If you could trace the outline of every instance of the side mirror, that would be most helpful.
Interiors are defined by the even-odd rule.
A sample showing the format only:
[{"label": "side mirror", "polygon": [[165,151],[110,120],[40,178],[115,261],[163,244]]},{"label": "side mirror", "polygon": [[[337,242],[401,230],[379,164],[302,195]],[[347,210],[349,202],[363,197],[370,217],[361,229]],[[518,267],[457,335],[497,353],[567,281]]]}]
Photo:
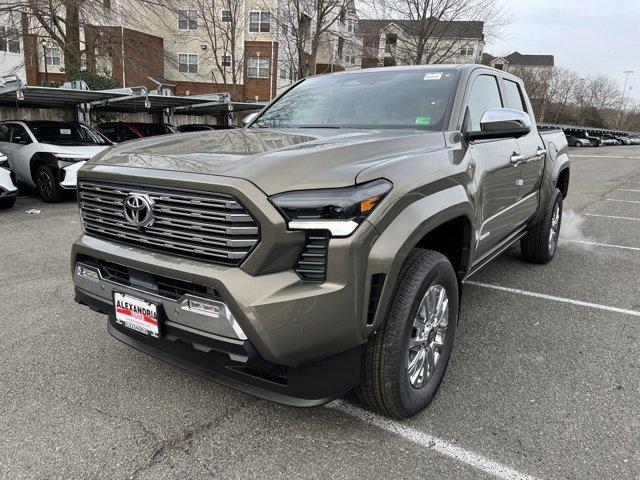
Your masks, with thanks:
[{"label": "side mirror", "polygon": [[242,121],[245,126],[252,122],[257,116],[258,116],[259,112],[254,112],[244,117]]},{"label": "side mirror", "polygon": [[477,139],[518,138],[530,133],[533,123],[530,116],[525,112],[519,110],[503,108],[493,108],[486,111],[483,115],[480,122],[481,130],[467,133],[468,138],[472,140]]}]

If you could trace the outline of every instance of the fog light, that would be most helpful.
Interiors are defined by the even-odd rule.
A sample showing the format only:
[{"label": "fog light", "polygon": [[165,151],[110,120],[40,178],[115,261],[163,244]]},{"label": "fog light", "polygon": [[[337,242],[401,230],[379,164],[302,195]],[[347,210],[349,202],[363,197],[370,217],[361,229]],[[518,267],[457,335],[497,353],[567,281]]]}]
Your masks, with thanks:
[{"label": "fog light", "polygon": [[214,300],[188,295],[184,295],[180,303],[180,309],[191,313],[198,314],[228,322],[234,331],[237,337],[241,340],[246,340],[247,337],[227,305],[223,301]]},{"label": "fog light", "polygon": [[77,268],[77,274],[82,277],[97,283],[99,282],[100,278],[99,272],[97,270],[88,268],[82,265],[78,264],[76,268]]}]

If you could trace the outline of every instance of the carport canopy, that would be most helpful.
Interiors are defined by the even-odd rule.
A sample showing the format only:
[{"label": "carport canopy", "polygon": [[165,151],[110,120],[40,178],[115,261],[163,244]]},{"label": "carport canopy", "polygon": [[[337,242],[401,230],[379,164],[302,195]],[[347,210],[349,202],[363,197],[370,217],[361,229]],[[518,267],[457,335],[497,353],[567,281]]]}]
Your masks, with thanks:
[{"label": "carport canopy", "polygon": [[53,109],[57,108],[64,109],[76,108],[78,105],[100,101],[104,101],[117,98],[123,95],[108,92],[51,87],[29,86],[16,82],[9,82],[0,86],[0,105],[19,108],[40,108]]}]

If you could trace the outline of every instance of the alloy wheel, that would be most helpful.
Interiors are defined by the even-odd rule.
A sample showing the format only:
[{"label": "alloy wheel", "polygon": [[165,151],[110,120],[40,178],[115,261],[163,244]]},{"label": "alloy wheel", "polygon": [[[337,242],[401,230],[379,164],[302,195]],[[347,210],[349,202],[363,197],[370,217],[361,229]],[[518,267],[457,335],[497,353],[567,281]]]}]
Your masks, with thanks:
[{"label": "alloy wheel", "polygon": [[556,203],[554,207],[551,223],[550,233],[549,234],[548,247],[550,255],[554,255],[557,247],[558,240],[560,228],[560,204]]},{"label": "alloy wheel", "polygon": [[407,374],[410,384],[417,389],[422,388],[433,375],[444,348],[449,314],[449,302],[446,289],[440,285],[435,284],[429,288],[422,299],[413,322],[412,332],[409,341],[409,351],[407,369]]},{"label": "alloy wheel", "polygon": [[37,176],[36,183],[39,194],[44,199],[50,198],[52,194],[53,190],[53,181],[50,176],[46,170],[40,170]]}]

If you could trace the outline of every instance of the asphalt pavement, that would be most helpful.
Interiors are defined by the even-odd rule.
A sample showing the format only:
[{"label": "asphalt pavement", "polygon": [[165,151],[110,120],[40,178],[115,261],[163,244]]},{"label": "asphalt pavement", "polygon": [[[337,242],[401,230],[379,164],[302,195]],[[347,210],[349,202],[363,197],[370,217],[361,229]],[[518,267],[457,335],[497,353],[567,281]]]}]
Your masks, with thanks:
[{"label": "asphalt pavement", "polygon": [[2,407],[0,411],[0,478],[217,479],[437,478],[442,479],[491,478],[636,479],[640,472],[640,146],[572,149],[571,188],[565,204],[562,239],[556,260],[545,266],[526,264],[516,247],[472,277],[465,290],[455,349],[444,383],[430,408],[409,421],[395,422],[370,414],[344,398],[321,408],[299,409],[278,405],[228,389],[133,350],[107,335],[104,317],[74,303],[69,261],[70,245],[81,231],[74,199],[50,206],[25,193],[11,211],[0,211],[0,329]]}]

